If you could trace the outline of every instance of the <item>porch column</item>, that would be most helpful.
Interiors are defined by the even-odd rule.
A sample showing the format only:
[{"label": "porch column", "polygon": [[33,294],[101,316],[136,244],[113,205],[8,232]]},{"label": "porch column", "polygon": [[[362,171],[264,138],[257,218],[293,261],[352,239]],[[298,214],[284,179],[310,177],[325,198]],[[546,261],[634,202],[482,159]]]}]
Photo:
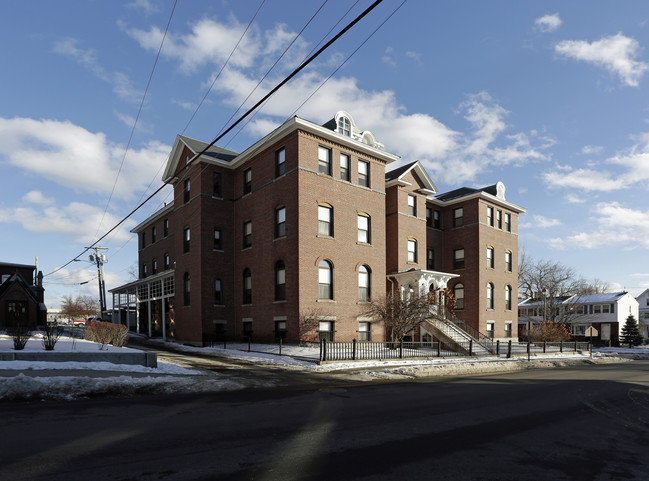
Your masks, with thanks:
[{"label": "porch column", "polygon": [[150,283],[147,283],[147,309],[148,331],[148,336],[152,338],[152,333],[151,304],[151,300]]},{"label": "porch column", "polygon": [[161,312],[162,332],[162,336],[163,342],[166,342],[166,327],[165,304],[165,298],[163,288],[163,282],[164,281],[160,280],[160,292],[162,293],[161,300]]}]

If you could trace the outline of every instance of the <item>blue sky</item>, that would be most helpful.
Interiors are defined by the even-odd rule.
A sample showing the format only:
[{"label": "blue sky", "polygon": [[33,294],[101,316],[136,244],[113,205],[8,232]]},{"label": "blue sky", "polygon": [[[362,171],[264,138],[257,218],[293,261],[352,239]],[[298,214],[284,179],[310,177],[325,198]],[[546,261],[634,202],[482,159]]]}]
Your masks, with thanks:
[{"label": "blue sky", "polygon": [[[226,136],[219,145],[240,152],[293,114],[323,124],[339,110],[347,110],[361,128],[369,130],[404,162],[421,159],[441,193],[462,186],[482,187],[502,180],[507,187],[507,199],[529,210],[520,218],[519,245],[531,258],[556,260],[575,269],[581,276],[606,282],[613,289],[626,289],[636,295],[649,286],[649,12],[645,1],[470,1],[438,2],[408,1],[369,39],[371,34],[402,2],[387,0],[265,105],[239,133]],[[213,140],[259,81],[323,3],[266,0],[224,69],[227,60],[262,1],[178,1],[129,148],[127,144],[174,4],[172,0],[4,2],[0,23],[2,77],[0,81],[0,261],[32,264],[36,255],[45,275],[47,307],[58,307],[62,295],[97,294],[96,271],[89,262],[77,262],[48,275],[84,250],[160,185],[161,170],[178,132],[205,141]],[[257,100],[305,58],[347,11],[352,2],[331,0],[324,5],[246,104]],[[168,188],[99,244],[109,248],[105,271],[108,290],[129,281],[137,259],[137,243],[129,230],[170,199]],[[334,31],[371,3],[360,0]],[[213,86],[191,122],[192,115],[213,82]]]}]

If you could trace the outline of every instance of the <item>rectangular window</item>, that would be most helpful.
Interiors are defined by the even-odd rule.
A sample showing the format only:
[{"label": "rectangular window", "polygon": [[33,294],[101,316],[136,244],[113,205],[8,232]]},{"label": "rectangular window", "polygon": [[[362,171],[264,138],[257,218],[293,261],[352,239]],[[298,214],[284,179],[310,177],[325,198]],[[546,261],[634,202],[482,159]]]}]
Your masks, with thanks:
[{"label": "rectangular window", "polygon": [[275,321],[275,334],[276,338],[285,338],[286,336],[287,330],[286,325],[286,321]]},{"label": "rectangular window", "polygon": [[408,195],[408,215],[415,216],[417,215],[417,208],[416,197],[411,195]]},{"label": "rectangular window", "polygon": [[370,244],[370,218],[365,215],[357,215],[358,239],[358,243],[365,243]]},{"label": "rectangular window", "polygon": [[243,193],[244,195],[250,193],[252,189],[252,173],[250,168],[244,171],[243,182],[244,182],[243,187]]},{"label": "rectangular window", "polygon": [[252,243],[252,225],[251,221],[246,221],[243,225],[243,248],[246,248],[251,247]]},{"label": "rectangular window", "polygon": [[408,240],[407,243],[407,247],[408,251],[407,254],[407,258],[408,262],[417,262],[417,242],[414,240]]},{"label": "rectangular window", "polygon": [[488,246],[487,251],[487,267],[493,269],[494,267],[494,248]]},{"label": "rectangular window", "polygon": [[164,219],[164,227],[163,229],[164,233],[164,237],[167,237],[169,233],[169,223],[168,219]]},{"label": "rectangular window", "polygon": [[428,227],[432,227],[432,210],[430,207],[426,207],[426,226]]},{"label": "rectangular window", "polygon": [[510,322],[506,322],[505,325],[505,337],[508,338],[512,337],[512,323]]},{"label": "rectangular window", "polygon": [[434,210],[433,213],[433,227],[439,229],[441,228],[441,215],[439,210]]},{"label": "rectangular window", "polygon": [[334,341],[334,321],[319,321],[319,340]]},{"label": "rectangular window", "polygon": [[455,227],[462,226],[463,224],[463,208],[461,207],[453,210],[453,226]]},{"label": "rectangular window", "polygon": [[190,229],[191,228],[187,227],[184,229],[183,242],[183,252],[187,254],[190,250]]},{"label": "rectangular window", "polygon": [[610,311],[610,306],[609,304],[605,304],[603,305],[602,306],[602,313],[609,313]]},{"label": "rectangular window", "polygon": [[434,250],[432,249],[428,249],[427,252],[427,270],[434,270]]},{"label": "rectangular window", "polygon": [[219,229],[214,229],[214,238],[213,249],[216,250],[222,250],[221,235],[221,230]]},{"label": "rectangular window", "polygon": [[331,215],[332,209],[326,206],[318,206],[318,235],[333,236],[333,232]]},{"label": "rectangular window", "polygon": [[576,336],[584,336],[585,334],[586,326],[584,325],[575,325],[574,327],[573,334]]},{"label": "rectangular window", "polygon": [[489,338],[493,338],[494,336],[494,323],[492,322],[488,322],[486,328],[486,333]]},{"label": "rectangular window", "polygon": [[154,276],[157,272],[157,261],[158,260],[154,259],[152,261],[152,274],[154,274]]},{"label": "rectangular window", "polygon": [[505,231],[510,232],[511,232],[511,214],[507,213],[505,213]]},{"label": "rectangular window", "polygon": [[222,180],[221,173],[217,172],[213,172],[213,196],[216,197],[222,197]]},{"label": "rectangular window", "polygon": [[164,269],[167,270],[170,268],[170,256],[167,254],[165,254],[164,257]]},{"label": "rectangular window", "polygon": [[142,265],[142,278],[146,278],[148,274],[147,269],[147,264],[145,263],[143,264]]},{"label": "rectangular window", "polygon": [[184,182],[184,203],[185,203],[189,202],[190,198],[190,180],[188,179],[187,178]]},{"label": "rectangular window", "polygon": [[252,321],[243,321],[242,326],[242,332],[243,336],[247,338],[252,337],[253,331],[252,325]]},{"label": "rectangular window", "polygon": [[146,233],[144,232],[142,232],[141,237],[141,247],[144,248],[146,247]]},{"label": "rectangular window", "polygon": [[494,226],[494,208],[490,206],[488,206],[487,209],[487,224],[492,227]]},{"label": "rectangular window", "polygon": [[358,340],[361,341],[371,341],[371,332],[370,323],[368,322],[359,322],[358,336]]},{"label": "rectangular window", "polygon": [[214,295],[215,293],[214,304],[217,305],[221,305],[223,304],[222,299],[222,291],[221,280],[216,278],[215,283],[215,288]]},{"label": "rectangular window", "polygon": [[285,207],[280,207],[275,210],[275,238],[284,237],[286,234],[286,211]]},{"label": "rectangular window", "polygon": [[318,169],[321,174],[331,175],[331,150],[323,147],[318,147]]},{"label": "rectangular window", "polygon": [[156,242],[157,235],[157,231],[156,226],[153,226],[152,229],[152,238],[151,242],[154,243]]},{"label": "rectangular window", "polygon": [[497,210],[496,215],[497,228],[500,229],[502,229],[502,212],[501,210]]},{"label": "rectangular window", "polygon": [[512,253],[508,251],[505,254],[505,259],[506,271],[508,272],[512,272]]},{"label": "rectangular window", "polygon": [[358,184],[362,186],[369,187],[370,185],[370,180],[369,163],[364,161],[359,160],[358,165]]},{"label": "rectangular window", "polygon": [[463,269],[465,266],[465,256],[464,249],[462,248],[460,249],[455,249],[454,252],[454,257],[453,268],[456,269]]},{"label": "rectangular window", "polygon": [[349,168],[350,164],[350,156],[346,154],[340,154],[340,178],[346,181],[350,181],[350,172]]},{"label": "rectangular window", "polygon": [[285,149],[281,148],[280,150],[276,151],[275,156],[275,162],[276,168],[275,177],[279,177],[285,174]]},{"label": "rectangular window", "polygon": [[594,314],[600,314],[601,312],[601,305],[594,305]]},{"label": "rectangular window", "polygon": [[615,313],[615,304],[610,304],[610,313],[613,313],[611,314]]}]

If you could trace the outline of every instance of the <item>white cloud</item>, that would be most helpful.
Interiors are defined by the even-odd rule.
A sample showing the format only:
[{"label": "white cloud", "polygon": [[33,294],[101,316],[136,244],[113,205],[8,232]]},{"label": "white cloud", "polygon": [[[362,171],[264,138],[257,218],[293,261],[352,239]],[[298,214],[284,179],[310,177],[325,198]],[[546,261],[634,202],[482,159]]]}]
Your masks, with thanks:
[{"label": "white cloud", "polygon": [[519,227],[528,228],[539,228],[544,229],[559,226],[563,224],[557,219],[551,219],[541,215],[533,215],[532,220],[524,223]]},{"label": "white cloud", "polygon": [[636,40],[619,33],[617,35],[606,37],[591,43],[584,41],[562,41],[555,46],[555,51],[568,57],[594,64],[618,75],[625,84],[631,86],[638,86],[641,78],[649,68],[649,64],[635,59],[639,53],[640,47]]},{"label": "white cloud", "polygon": [[27,203],[35,204],[40,205],[50,205],[55,203],[55,199],[50,197],[45,197],[43,193],[39,191],[31,191],[23,196],[22,200]]},{"label": "white cloud", "polygon": [[[624,189],[649,182],[649,145],[646,141],[648,137],[646,133],[637,137],[642,143],[634,145],[626,151],[607,159],[603,163],[615,166],[615,174],[607,171],[594,162],[589,162],[590,168],[574,168],[568,165],[561,166],[557,164],[554,171],[544,172],[543,177],[550,188],[560,188],[577,189],[588,192],[609,192]],[[620,166],[625,169],[620,173]]]},{"label": "white cloud", "polygon": [[548,14],[538,18],[535,20],[535,24],[540,31],[544,32],[549,32],[554,31],[559,28],[562,22],[558,13]]},{"label": "white cloud", "polygon": [[107,73],[97,60],[95,51],[91,49],[82,49],[78,47],[78,40],[72,38],[68,38],[63,40],[56,42],[54,46],[54,52],[63,55],[73,58],[75,61],[87,69],[98,78],[112,85],[114,93],[123,99],[131,101],[136,101],[142,98],[142,93],[134,89],[128,76],[120,72],[112,73]]},{"label": "white cloud", "polygon": [[628,249],[649,249],[649,210],[645,211],[627,208],[616,202],[610,203],[599,203],[594,207],[592,219],[597,229],[592,232],[582,232],[563,238],[550,239],[550,245],[558,249],[565,249],[570,247],[583,248],[587,249],[617,246]]},{"label": "white cloud", "polygon": [[135,9],[139,8],[143,10],[147,14],[156,13],[159,9],[149,0],[135,0],[130,3],[126,7]]},{"label": "white cloud", "polygon": [[603,146],[589,145],[588,146],[584,146],[581,151],[581,153],[588,155],[592,154],[596,154],[600,153],[603,149]]},{"label": "white cloud", "polygon": [[[16,168],[34,173],[56,183],[79,192],[110,193],[124,154],[124,147],[108,141],[103,133],[93,133],[72,123],[53,120],[37,120],[26,118],[5,119],[0,117],[0,162],[6,162]],[[151,176],[166,160],[170,151],[170,146],[157,142],[150,142],[141,148],[129,150],[118,182],[115,188],[115,195],[125,199],[131,199],[144,190],[152,180]]]},{"label": "white cloud", "polygon": [[569,193],[564,196],[565,201],[569,203],[576,204],[585,203],[587,199],[583,196],[576,195],[571,193]]},{"label": "white cloud", "polygon": [[[470,95],[460,106],[459,113],[469,123],[466,134],[449,127],[430,115],[419,113],[407,113],[391,90],[369,91],[361,89],[354,77],[333,77],[321,86],[323,79],[327,78],[332,69],[324,59],[322,64],[314,64],[276,93],[246,127],[246,133],[255,136],[266,135],[270,129],[295,114],[319,123],[327,122],[337,110],[343,109],[351,113],[360,128],[370,130],[388,151],[396,152],[406,161],[421,160],[436,178],[454,185],[475,180],[478,175],[506,165],[522,165],[531,161],[548,160],[542,151],[554,143],[551,139],[540,139],[536,133],[513,132],[505,120],[509,113],[485,92]],[[229,106],[238,107],[258,83],[259,65],[268,63],[268,52],[279,52],[293,37],[282,24],[263,33],[252,28],[213,88]],[[179,68],[186,73],[194,72],[201,66],[217,66],[213,71],[218,71],[241,33],[243,27],[235,21],[224,23],[209,19],[204,19],[190,27],[189,33],[167,37],[163,54],[179,61]],[[283,77],[289,65],[285,63],[274,71],[247,102],[248,107],[258,100]],[[132,29],[128,32],[146,49],[158,48],[162,33],[154,28],[146,32]],[[394,50],[388,46],[385,52],[385,62],[394,62]],[[306,43],[296,45],[294,58],[306,48]],[[411,52],[407,56],[416,60],[418,54]],[[296,112],[301,103],[308,99],[307,103]],[[206,86],[212,83],[213,76],[205,82]]]},{"label": "white cloud", "polygon": [[[96,238],[96,231],[104,213],[103,208],[80,202],[74,202],[62,207],[53,206],[21,207],[0,209],[0,222],[20,224],[26,230],[41,234],[48,234],[52,233],[63,235],[75,242],[94,242]],[[129,230],[136,225],[135,221],[129,219],[111,234],[111,239],[117,242],[125,242],[133,237]],[[107,212],[103,222],[111,226],[118,223],[120,219]]]},{"label": "white cloud", "polygon": [[391,67],[396,67],[396,61],[394,53],[394,49],[391,47],[387,47],[384,54],[381,58],[381,61],[385,64]]}]

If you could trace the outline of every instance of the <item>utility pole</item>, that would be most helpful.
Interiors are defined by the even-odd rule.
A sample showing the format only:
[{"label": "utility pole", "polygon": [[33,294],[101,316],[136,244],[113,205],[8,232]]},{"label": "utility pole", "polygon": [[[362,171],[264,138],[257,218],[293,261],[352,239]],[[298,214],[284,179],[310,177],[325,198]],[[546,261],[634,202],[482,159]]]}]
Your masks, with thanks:
[{"label": "utility pole", "polygon": [[89,258],[91,262],[96,263],[98,272],[99,293],[101,314],[102,320],[104,320],[106,309],[106,302],[105,285],[103,273],[103,265],[107,260],[105,254],[99,254],[99,250],[107,250],[108,248],[95,246],[97,247],[84,247],[87,249],[94,249],[96,254],[90,254]]}]

